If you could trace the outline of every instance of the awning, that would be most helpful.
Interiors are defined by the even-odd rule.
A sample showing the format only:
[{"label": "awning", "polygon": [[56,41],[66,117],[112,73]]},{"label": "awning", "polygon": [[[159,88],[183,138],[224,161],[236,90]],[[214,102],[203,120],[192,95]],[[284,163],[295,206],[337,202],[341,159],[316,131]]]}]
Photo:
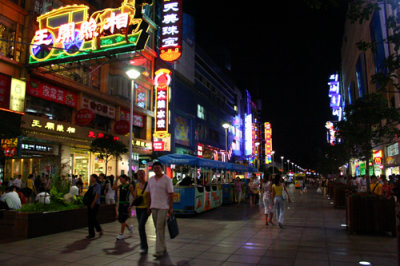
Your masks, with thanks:
[{"label": "awning", "polygon": [[223,170],[233,171],[238,172],[256,172],[257,170],[256,168],[248,166],[225,162],[201,158],[189,155],[177,154],[167,154],[169,155],[164,155],[158,158],[159,161],[164,164],[178,164],[194,166],[204,168]]}]

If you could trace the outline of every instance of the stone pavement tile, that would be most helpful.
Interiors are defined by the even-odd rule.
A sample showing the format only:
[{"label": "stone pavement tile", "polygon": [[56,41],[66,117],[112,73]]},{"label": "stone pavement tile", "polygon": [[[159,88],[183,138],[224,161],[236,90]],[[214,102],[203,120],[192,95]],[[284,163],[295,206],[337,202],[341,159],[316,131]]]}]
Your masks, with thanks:
[{"label": "stone pavement tile", "polygon": [[315,260],[324,260],[328,261],[329,259],[329,257],[327,253],[325,252],[297,252],[296,260],[297,259]]},{"label": "stone pavement tile", "polygon": [[0,264],[1,266],[2,262],[10,260],[13,260],[14,258],[18,258],[18,256],[14,254],[5,253],[1,252],[0,255]]},{"label": "stone pavement tile", "polygon": [[258,261],[258,265],[262,265],[281,266],[291,266],[293,265],[295,260],[294,256],[292,257],[281,258],[264,256]]},{"label": "stone pavement tile", "polygon": [[209,249],[204,252],[208,252],[217,253],[226,254],[233,254],[237,249],[238,251],[239,247],[230,247],[218,246],[216,245],[209,248]]},{"label": "stone pavement tile", "polygon": [[250,255],[232,255],[225,261],[229,262],[246,263],[257,264],[261,257],[260,256]]},{"label": "stone pavement tile", "polygon": [[311,266],[309,265],[316,266],[329,266],[329,261],[321,260],[316,260],[300,259],[296,259],[294,265],[295,266]]},{"label": "stone pavement tile", "polygon": [[187,265],[196,266],[205,266],[203,265],[212,266],[217,266],[221,265],[224,261],[217,261],[206,259],[200,259],[196,258],[187,263],[189,264]]},{"label": "stone pavement tile", "polygon": [[222,262],[221,266],[243,266],[256,265],[253,263],[247,263],[231,262],[227,261],[223,263]]},{"label": "stone pavement tile", "polygon": [[268,249],[264,254],[264,256],[269,257],[282,258],[295,257],[297,253],[297,250],[293,249],[294,250],[280,250]]},{"label": "stone pavement tile", "polygon": [[119,260],[117,259],[112,257],[98,256],[90,256],[81,259],[77,262],[81,265],[94,265],[98,266],[102,265],[106,265],[112,262],[116,262]]},{"label": "stone pavement tile", "polygon": [[250,255],[261,256],[266,253],[267,249],[268,248],[251,247],[247,246],[243,246],[234,252],[235,255]]},{"label": "stone pavement tile", "polygon": [[231,255],[231,254],[218,253],[210,252],[205,252],[195,257],[195,259],[207,260],[214,261],[218,261],[223,262],[227,260]]}]

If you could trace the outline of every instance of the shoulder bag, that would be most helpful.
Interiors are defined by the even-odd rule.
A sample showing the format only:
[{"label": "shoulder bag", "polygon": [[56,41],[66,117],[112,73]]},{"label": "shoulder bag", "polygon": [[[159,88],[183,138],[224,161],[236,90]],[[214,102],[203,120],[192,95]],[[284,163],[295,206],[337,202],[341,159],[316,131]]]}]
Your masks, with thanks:
[{"label": "shoulder bag", "polygon": [[146,182],[144,187],[140,196],[138,196],[133,200],[132,204],[133,206],[137,206],[142,205],[144,200],[143,198],[143,194],[147,186],[147,182]]}]

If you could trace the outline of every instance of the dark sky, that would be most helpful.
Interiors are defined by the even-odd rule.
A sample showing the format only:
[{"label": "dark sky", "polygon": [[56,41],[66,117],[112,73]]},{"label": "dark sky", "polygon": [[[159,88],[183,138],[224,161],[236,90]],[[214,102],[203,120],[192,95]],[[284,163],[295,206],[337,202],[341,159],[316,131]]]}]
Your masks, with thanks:
[{"label": "dark sky", "polygon": [[316,168],[318,154],[326,140],[325,122],[330,119],[329,103],[327,82],[330,74],[340,70],[340,50],[344,20],[344,8],[331,6],[327,9],[317,10],[309,8],[303,0],[285,1],[266,1],[267,7],[259,6],[260,2],[250,1],[184,0],[184,10],[195,17],[196,29],[196,42],[219,62],[222,57],[230,59],[233,75],[241,89],[248,89],[251,93],[254,101],[257,97],[263,101],[263,120],[271,122],[273,130],[273,148],[277,151],[276,160],[282,155],[305,168]]}]

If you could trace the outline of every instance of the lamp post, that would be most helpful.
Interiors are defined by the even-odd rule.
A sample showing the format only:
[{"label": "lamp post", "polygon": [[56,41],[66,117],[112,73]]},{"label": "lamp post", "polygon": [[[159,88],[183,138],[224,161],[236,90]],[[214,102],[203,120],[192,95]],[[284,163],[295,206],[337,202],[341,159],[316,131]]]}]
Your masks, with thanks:
[{"label": "lamp post", "polygon": [[273,176],[275,174],[274,171],[274,157],[275,151],[273,151],[271,152],[272,158],[272,166],[273,170],[272,168],[273,172],[272,170],[273,174],[272,172]]},{"label": "lamp post", "polygon": [[288,158],[287,162],[288,166],[288,172],[290,172],[290,160]]},{"label": "lamp post", "polygon": [[143,69],[139,67],[128,67],[125,72],[128,77],[131,81],[130,103],[130,107],[129,128],[130,128],[129,135],[129,149],[128,168],[129,166],[128,175],[130,177],[132,177],[132,144],[133,136],[132,132],[133,122],[133,112],[134,104],[135,84],[135,80],[140,76]]},{"label": "lamp post", "polygon": [[281,163],[282,173],[283,175],[284,170],[284,166],[283,162],[284,156],[279,157],[281,158]]},{"label": "lamp post", "polygon": [[227,153],[228,149],[228,132],[227,134],[228,129],[230,126],[231,125],[227,123],[223,123],[225,124],[222,124],[222,126],[225,130],[225,150]]},{"label": "lamp post", "polygon": [[291,162],[292,166],[293,171],[294,169],[294,162]]}]

